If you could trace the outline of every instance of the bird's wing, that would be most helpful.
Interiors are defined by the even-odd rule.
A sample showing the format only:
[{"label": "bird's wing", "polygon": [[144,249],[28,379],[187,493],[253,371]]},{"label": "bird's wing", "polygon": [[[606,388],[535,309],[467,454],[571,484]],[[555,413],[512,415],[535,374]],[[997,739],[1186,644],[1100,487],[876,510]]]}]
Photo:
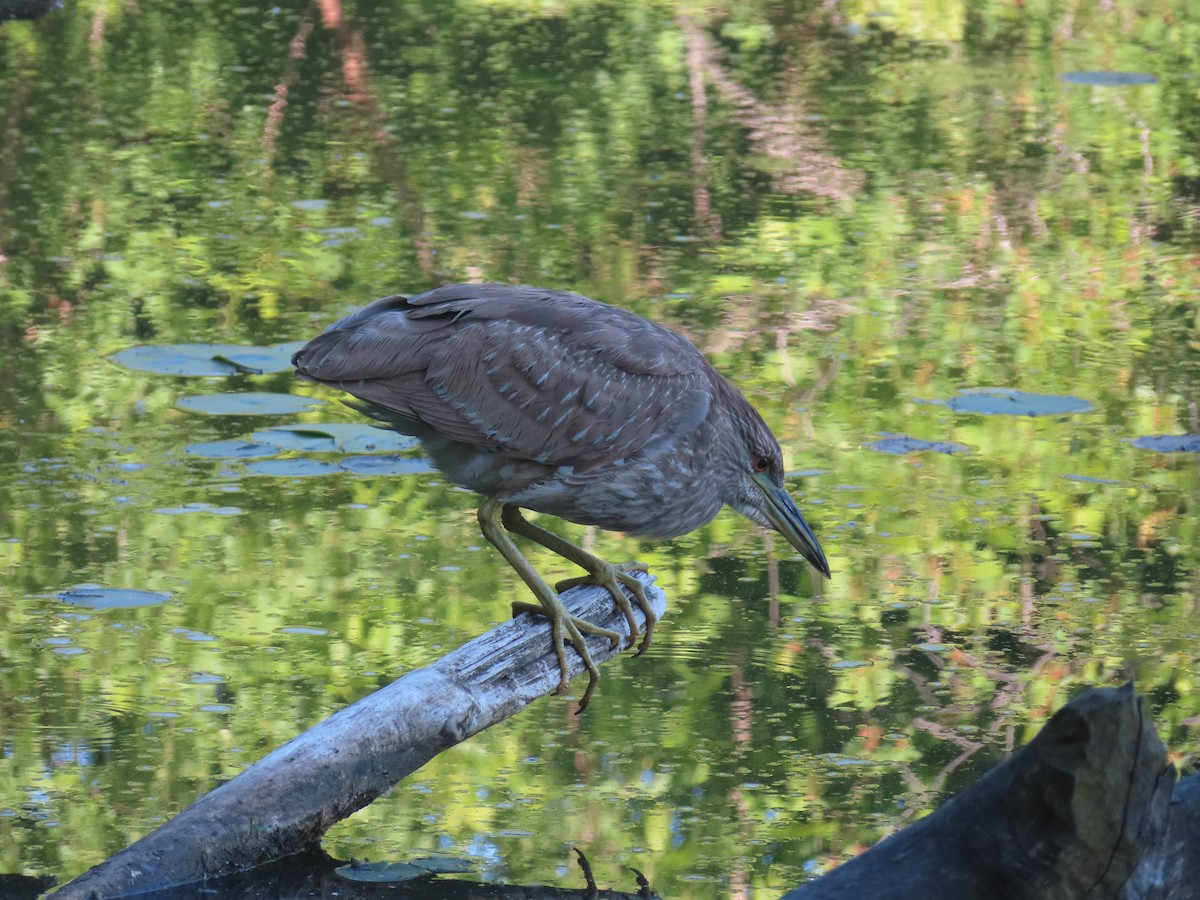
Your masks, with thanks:
[{"label": "bird's wing", "polygon": [[381,410],[402,430],[406,422],[424,426],[452,440],[551,465],[586,466],[649,451],[701,423],[711,402],[711,369],[697,350],[681,336],[626,311],[562,292],[498,285],[457,285],[409,298],[385,298],[335,324],[300,351],[294,361],[303,376],[336,385]]}]

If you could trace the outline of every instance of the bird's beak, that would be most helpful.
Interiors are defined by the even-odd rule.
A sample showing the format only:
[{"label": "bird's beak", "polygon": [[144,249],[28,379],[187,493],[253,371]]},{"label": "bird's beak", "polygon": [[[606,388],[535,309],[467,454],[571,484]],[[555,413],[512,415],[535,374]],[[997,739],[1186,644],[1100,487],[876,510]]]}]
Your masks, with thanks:
[{"label": "bird's beak", "polygon": [[760,509],[770,522],[806,560],[827,577],[831,575],[830,568],[824,553],[811,528],[787,492],[774,484],[766,473],[759,473],[752,476],[762,489],[764,498]]}]

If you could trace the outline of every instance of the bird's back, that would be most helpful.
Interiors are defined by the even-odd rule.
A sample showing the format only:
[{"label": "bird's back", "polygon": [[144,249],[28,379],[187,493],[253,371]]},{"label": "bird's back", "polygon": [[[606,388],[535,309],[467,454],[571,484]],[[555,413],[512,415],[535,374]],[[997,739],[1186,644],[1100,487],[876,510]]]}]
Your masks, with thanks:
[{"label": "bird's back", "polygon": [[[386,297],[335,323],[296,354],[293,361],[302,377],[337,386],[363,401],[368,412],[401,431],[465,457],[480,453],[541,467],[571,466],[577,473],[636,455],[655,453],[702,423],[715,396],[713,369],[685,338],[634,314],[575,294],[527,287],[488,284],[447,286],[411,297]],[[479,491],[488,486],[466,483]]]}]

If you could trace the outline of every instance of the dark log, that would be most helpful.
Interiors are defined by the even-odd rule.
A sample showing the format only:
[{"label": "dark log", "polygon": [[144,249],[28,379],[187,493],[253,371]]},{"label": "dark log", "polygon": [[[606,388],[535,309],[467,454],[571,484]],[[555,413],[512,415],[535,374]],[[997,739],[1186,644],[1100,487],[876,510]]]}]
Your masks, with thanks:
[{"label": "dark log", "polygon": [[[787,894],[784,900],[868,897],[878,900],[914,900],[939,897],[979,900],[1113,900],[1197,896],[1181,892],[1184,882],[1165,894],[1130,893],[1135,885],[1173,867],[1183,855],[1166,844],[1175,773],[1142,702],[1131,686],[1088,690],[1059,710],[1031,742],[967,790],[925,818],[890,837],[826,875]],[[1195,860],[1197,806],[1189,800],[1196,791],[1191,786],[1179,805],[1180,843],[1191,842],[1190,851]]]},{"label": "dark log", "polygon": [[20,874],[0,874],[0,898],[7,900],[36,900],[50,888],[54,886],[55,878],[48,876],[32,876]]},{"label": "dark log", "polygon": [[39,18],[53,11],[63,8],[63,0],[0,0],[0,23],[12,19],[24,19],[28,20]]},{"label": "dark log", "polygon": [[[280,860],[255,869],[199,884],[183,886],[139,896],[138,900],[205,900],[267,898],[271,900],[310,900],[314,897],[336,897],[340,900],[492,900],[648,900],[653,896],[648,889],[638,890],[633,873],[625,869],[624,876],[631,890],[623,891],[601,889],[593,883],[587,885],[581,873],[579,888],[560,888],[538,885],[480,883],[459,878],[433,877],[396,883],[377,883],[348,880],[334,870],[343,863],[318,850]],[[0,894],[0,899],[9,900],[8,895]]]},{"label": "dark log", "polygon": [[1200,773],[1183,779],[1176,784],[1169,809],[1167,831],[1164,837],[1143,859],[1126,890],[1124,900],[1200,900]]},{"label": "dark log", "polygon": [[[316,846],[324,832],[339,820],[360,809],[442,751],[516,713],[557,686],[560,676],[547,622],[526,612],[463,646],[428,667],[414,671],[318,724],[204,797],[170,821],[60,889],[55,900],[95,900],[168,890],[254,867]],[[584,586],[563,593],[563,601],[577,615],[627,636],[629,627],[605,589]],[[603,638],[588,636],[588,646],[597,665],[619,652]],[[657,615],[664,613],[667,601],[649,575],[640,574]],[[568,650],[575,676],[583,670],[577,654]]]}]

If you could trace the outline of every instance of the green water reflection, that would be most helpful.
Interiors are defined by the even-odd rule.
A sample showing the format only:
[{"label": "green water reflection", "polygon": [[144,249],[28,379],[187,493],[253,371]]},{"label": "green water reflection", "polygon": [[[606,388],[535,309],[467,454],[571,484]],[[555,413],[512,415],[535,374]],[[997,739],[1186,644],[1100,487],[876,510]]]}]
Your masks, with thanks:
[{"label": "green water reflection", "polygon": [[[547,3],[244,4],[79,0],[66,11],[0,29],[0,869],[69,877],[94,864],[323,716],[499,622],[522,586],[477,532],[474,497],[442,482],[406,447],[311,446],[271,428],[359,421],[328,392],[230,360],[211,377],[132,368],[110,358],[131,347],[202,343],[267,348],[302,339],[372,297],[476,277],[572,288],[682,328],[761,408],[791,459],[793,488],[828,554],[835,578],[818,584],[798,557],[733,514],[668,545],[581,533],[604,556],[650,562],[672,605],[649,655],[612,662],[584,717],[556,697],[446,754],[327,837],[332,854],[380,859],[447,853],[475,860],[489,877],[577,886],[569,846],[584,847],[602,884],[629,885],[622,866],[637,866],[666,897],[770,897],[922,813],[1031,735],[1075,690],[1136,676],[1172,748],[1196,750],[1200,456],[1149,437],[1200,434],[1200,184],[1199,13],[1184,0],[1064,8],[1052,3],[771,4]],[[1091,406],[1029,416],[964,410],[959,399],[982,387],[1075,398]],[[156,602],[78,602],[83,586],[155,593]],[[303,412],[273,407],[273,393],[325,401]],[[540,571],[566,575],[561,559],[530,549]],[[1156,76],[1148,79],[1060,78],[1092,70]]]}]

